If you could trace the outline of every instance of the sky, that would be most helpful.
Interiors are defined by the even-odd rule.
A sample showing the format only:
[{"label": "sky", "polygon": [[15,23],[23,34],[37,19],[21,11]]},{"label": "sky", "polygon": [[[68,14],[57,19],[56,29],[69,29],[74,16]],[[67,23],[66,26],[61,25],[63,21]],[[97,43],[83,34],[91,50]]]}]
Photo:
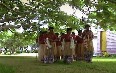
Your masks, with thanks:
[{"label": "sky", "polygon": [[[69,6],[69,4],[66,4],[60,7],[60,10],[66,12],[68,15],[72,15],[74,13],[74,14],[77,18],[80,18],[81,20],[82,16],[83,16],[87,18],[87,16],[81,12],[80,10],[77,9],[76,10],[73,9],[72,8],[71,6]],[[76,11],[76,12],[75,11]],[[75,12],[75,13],[74,12]]]}]

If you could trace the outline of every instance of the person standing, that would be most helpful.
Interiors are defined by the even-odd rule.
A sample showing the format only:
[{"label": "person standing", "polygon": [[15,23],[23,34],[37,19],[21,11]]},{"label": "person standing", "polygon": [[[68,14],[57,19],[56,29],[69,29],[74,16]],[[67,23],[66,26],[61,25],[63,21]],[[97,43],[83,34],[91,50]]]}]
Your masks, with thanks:
[{"label": "person standing", "polygon": [[54,33],[57,35],[56,44],[57,57],[56,61],[57,60],[60,60],[61,54],[61,43],[59,35],[59,33]]},{"label": "person standing", "polygon": [[72,36],[74,41],[74,47],[72,48],[72,52],[74,60],[75,60],[75,51],[76,43],[76,39],[77,35],[75,35],[75,32],[72,32]]},{"label": "person standing", "polygon": [[64,37],[65,33],[61,33],[60,37],[61,47],[61,59],[65,58],[64,57],[64,46],[65,42],[64,41]]},{"label": "person standing", "polygon": [[47,49],[45,41],[47,37],[46,35],[47,31],[44,31],[40,32],[40,35],[38,40],[39,44],[39,52],[38,50],[39,61],[44,62],[44,60],[45,60],[47,56],[46,51]]},{"label": "person standing", "polygon": [[84,30],[82,35],[84,42],[84,46],[85,52],[84,50],[85,54],[85,61],[90,62],[88,63],[92,62],[93,50],[94,50],[93,45],[93,41],[92,43],[93,37],[93,33],[90,29],[90,25],[85,25],[85,30]]},{"label": "person standing", "polygon": [[65,43],[64,44],[64,62],[67,63],[71,63],[73,59],[72,53],[71,42],[72,37],[73,38],[71,34],[72,28],[67,28],[67,33],[63,36],[62,41],[63,39]]},{"label": "person standing", "polygon": [[79,30],[78,32],[78,36],[76,36],[76,47],[75,48],[76,60],[84,60],[84,55],[83,42],[82,34],[82,30]]},{"label": "person standing", "polygon": [[[53,27],[49,27],[48,32],[49,30],[48,35],[48,39],[50,43],[51,47],[49,47],[49,61],[52,61],[51,62],[51,63],[55,61],[53,60],[56,60],[57,53],[56,46],[56,41],[57,37],[54,32],[53,30],[54,28]],[[51,59],[52,60],[50,60],[50,59]]]}]

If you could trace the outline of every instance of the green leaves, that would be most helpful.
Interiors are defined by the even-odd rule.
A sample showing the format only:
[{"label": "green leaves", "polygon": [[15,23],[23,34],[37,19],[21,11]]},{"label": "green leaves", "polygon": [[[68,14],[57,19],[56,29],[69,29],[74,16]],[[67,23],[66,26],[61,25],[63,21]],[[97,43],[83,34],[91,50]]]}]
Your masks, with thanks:
[{"label": "green leaves", "polygon": [[6,48],[13,49],[11,48],[15,49],[22,46],[25,46],[35,43],[36,36],[37,36],[36,32],[28,32],[18,33],[15,31],[13,32],[15,33],[13,33],[9,31],[7,32],[2,32],[0,35],[0,47],[8,47]]},{"label": "green leaves", "polygon": [[[78,29],[83,28],[84,24],[88,23],[93,24],[99,25],[98,24],[105,29],[112,29],[116,30],[115,28],[116,26],[116,6],[115,1],[111,0],[97,0],[95,3],[95,0],[33,0],[27,3],[24,3],[19,0],[2,0],[0,3],[0,23],[4,23],[2,24],[0,24],[0,31],[3,33],[0,33],[0,38],[2,38],[5,40],[2,42],[8,42],[9,39],[14,41],[18,40],[21,45],[24,41],[26,46],[27,45],[31,43],[34,43],[35,37],[38,35],[36,35],[39,29],[39,26],[36,24],[42,24],[40,25],[48,24],[48,26],[54,26],[56,32],[65,32],[66,27],[71,27],[74,29]],[[72,14],[73,15],[68,15],[68,14],[62,11],[60,11],[60,7],[65,4],[69,4],[73,9],[77,9],[81,11],[83,14],[87,16],[86,20],[83,21],[82,18],[78,18]],[[21,27],[24,29],[23,33],[19,34],[18,32],[17,36],[15,33],[17,33],[16,31],[12,32],[13,33],[9,36],[4,34],[7,33],[8,35],[8,31],[7,30],[11,29],[12,30],[19,28]],[[39,22],[35,23],[31,20],[39,20],[37,21]],[[3,24],[9,23],[7,25],[3,26]],[[12,24],[13,21],[16,24]],[[1,31],[1,30],[5,30],[5,31]],[[15,39],[15,40],[12,39],[16,38]],[[8,26],[11,25],[13,26]],[[33,36],[30,36],[31,35]]]}]

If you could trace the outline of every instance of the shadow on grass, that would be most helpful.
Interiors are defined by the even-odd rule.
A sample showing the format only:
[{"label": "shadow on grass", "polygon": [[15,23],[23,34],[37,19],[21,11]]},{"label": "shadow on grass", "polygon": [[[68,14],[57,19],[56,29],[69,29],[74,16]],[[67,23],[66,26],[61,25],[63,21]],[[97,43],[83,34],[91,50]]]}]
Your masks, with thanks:
[{"label": "shadow on grass", "polygon": [[15,70],[10,66],[5,65],[1,64],[0,65],[0,73],[15,73]]},{"label": "shadow on grass", "polygon": [[52,64],[44,64],[40,62],[38,62],[36,57],[29,57],[25,56],[27,57],[0,57],[0,63],[6,65],[10,66],[14,68],[15,68],[15,73],[46,73],[44,72],[49,73],[116,73],[116,63],[115,58],[111,59],[112,58],[93,58],[93,63],[88,63],[81,61],[82,62],[78,61],[74,61],[74,62],[70,64],[66,64],[61,61],[56,62]]}]

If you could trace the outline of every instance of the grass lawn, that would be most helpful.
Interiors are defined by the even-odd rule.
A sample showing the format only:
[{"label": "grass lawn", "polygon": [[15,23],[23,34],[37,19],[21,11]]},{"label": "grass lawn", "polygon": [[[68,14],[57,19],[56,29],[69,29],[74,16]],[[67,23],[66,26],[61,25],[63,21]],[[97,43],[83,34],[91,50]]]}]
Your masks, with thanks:
[{"label": "grass lawn", "polygon": [[13,68],[9,66],[1,64],[0,65],[0,73],[16,73],[14,71],[16,70],[13,70]]},{"label": "grass lawn", "polygon": [[116,58],[96,58],[98,57],[93,58],[93,63],[79,62],[74,62],[71,64],[65,64],[62,62],[60,62],[52,64],[43,64],[37,61],[35,57],[15,57],[17,56],[13,57],[14,56],[10,57],[12,56],[4,57],[6,56],[0,56],[0,73],[116,73]]}]

